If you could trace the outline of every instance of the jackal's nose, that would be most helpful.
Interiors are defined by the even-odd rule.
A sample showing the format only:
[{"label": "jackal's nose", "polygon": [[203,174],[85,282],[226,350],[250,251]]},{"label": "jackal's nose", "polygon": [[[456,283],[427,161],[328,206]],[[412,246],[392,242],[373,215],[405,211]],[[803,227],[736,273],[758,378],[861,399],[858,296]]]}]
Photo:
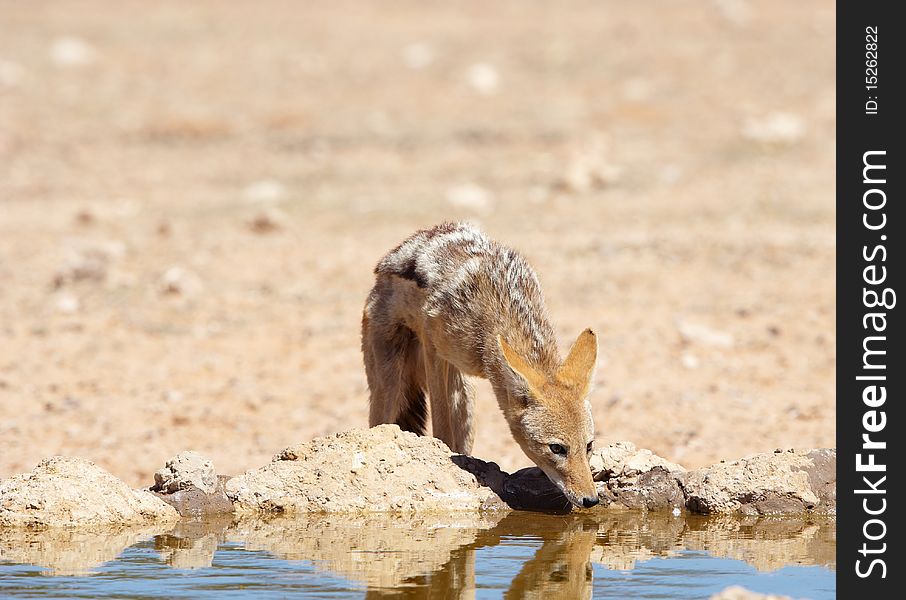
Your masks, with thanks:
[{"label": "jackal's nose", "polygon": [[582,505],[586,508],[590,508],[598,504],[600,501],[598,497],[586,497],[582,499]]}]

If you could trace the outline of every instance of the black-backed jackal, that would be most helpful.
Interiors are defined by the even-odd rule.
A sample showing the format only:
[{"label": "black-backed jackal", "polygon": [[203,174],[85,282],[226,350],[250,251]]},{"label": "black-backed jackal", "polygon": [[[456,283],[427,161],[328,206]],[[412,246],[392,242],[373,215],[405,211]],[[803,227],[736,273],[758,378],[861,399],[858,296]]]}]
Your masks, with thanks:
[{"label": "black-backed jackal", "polygon": [[581,333],[564,361],[559,355],[536,274],[520,254],[486,237],[479,229],[467,224],[446,223],[417,232],[381,259],[375,269],[376,281],[365,306],[362,324],[362,345],[370,394],[370,426],[391,422],[418,434],[426,434],[428,408],[425,395],[430,399],[433,433],[455,452],[469,454],[473,443],[473,397],[464,375],[488,378],[514,438],[525,452],[576,506],[593,507],[598,501],[588,461],[594,430],[588,396],[598,352],[595,335],[590,329]]}]

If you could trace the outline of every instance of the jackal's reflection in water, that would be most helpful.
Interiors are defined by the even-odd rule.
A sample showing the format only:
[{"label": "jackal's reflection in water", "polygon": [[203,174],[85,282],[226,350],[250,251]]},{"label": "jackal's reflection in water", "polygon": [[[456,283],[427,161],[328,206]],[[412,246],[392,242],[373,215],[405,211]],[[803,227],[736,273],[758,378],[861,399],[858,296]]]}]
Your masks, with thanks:
[{"label": "jackal's reflection in water", "polygon": [[[572,516],[536,514],[527,519],[526,513],[514,513],[505,517],[491,528],[477,532],[474,541],[451,552],[449,561],[436,571],[405,579],[395,588],[370,587],[365,598],[445,598],[466,599],[475,597],[475,556],[480,549],[506,544],[524,544],[527,540],[541,544],[532,557],[525,561],[504,595],[505,598],[592,598],[592,577],[591,552],[594,545],[598,525],[595,521]],[[524,560],[521,554],[511,557],[511,561]]]},{"label": "jackal's reflection in water", "polygon": [[523,565],[511,582],[504,598],[561,598],[584,599],[592,597],[592,572],[591,555],[595,542],[598,525],[594,520],[575,516],[516,513],[511,513],[489,528],[475,532],[474,541],[451,552],[449,561],[433,572],[406,579],[396,588],[371,587],[365,598],[440,598],[467,599],[475,597],[476,553],[481,549],[509,543],[535,542],[542,544]]}]

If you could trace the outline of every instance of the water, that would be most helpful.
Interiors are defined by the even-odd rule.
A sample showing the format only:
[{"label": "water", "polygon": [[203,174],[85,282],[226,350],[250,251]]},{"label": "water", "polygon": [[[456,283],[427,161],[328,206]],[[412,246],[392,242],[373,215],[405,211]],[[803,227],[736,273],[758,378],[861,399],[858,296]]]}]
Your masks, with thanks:
[{"label": "water", "polygon": [[700,517],[623,512],[595,511],[570,515],[539,514],[402,516],[388,515],[237,519],[232,517],[157,529],[115,529],[96,532],[38,532],[10,529],[0,531],[0,597],[102,598],[308,598],[501,598],[704,598],[731,585],[798,598],[822,599],[835,597],[835,524],[831,519]]}]

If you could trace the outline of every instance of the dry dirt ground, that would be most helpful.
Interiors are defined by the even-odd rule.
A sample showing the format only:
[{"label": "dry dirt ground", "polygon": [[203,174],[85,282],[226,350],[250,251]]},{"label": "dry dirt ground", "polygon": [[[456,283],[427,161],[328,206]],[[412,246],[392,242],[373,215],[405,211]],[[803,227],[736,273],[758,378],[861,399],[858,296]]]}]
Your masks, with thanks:
[{"label": "dry dirt ground", "polygon": [[[563,347],[589,325],[599,333],[601,356],[593,404],[600,443],[627,440],[689,467],[777,448],[834,445],[835,304],[834,171],[835,86],[833,5],[823,2],[721,0],[705,2],[308,2],[5,2],[0,5],[0,478],[29,469],[48,454],[90,457],[133,485],[150,483],[153,472],[178,451],[191,448],[211,457],[221,473],[236,473],[263,464],[282,447],[367,422],[367,393],[359,346],[359,318],[377,258],[414,230],[446,219],[472,219],[493,236],[523,251],[537,269]],[[479,381],[476,455],[512,469],[528,463],[508,434],[487,384]]]}]

